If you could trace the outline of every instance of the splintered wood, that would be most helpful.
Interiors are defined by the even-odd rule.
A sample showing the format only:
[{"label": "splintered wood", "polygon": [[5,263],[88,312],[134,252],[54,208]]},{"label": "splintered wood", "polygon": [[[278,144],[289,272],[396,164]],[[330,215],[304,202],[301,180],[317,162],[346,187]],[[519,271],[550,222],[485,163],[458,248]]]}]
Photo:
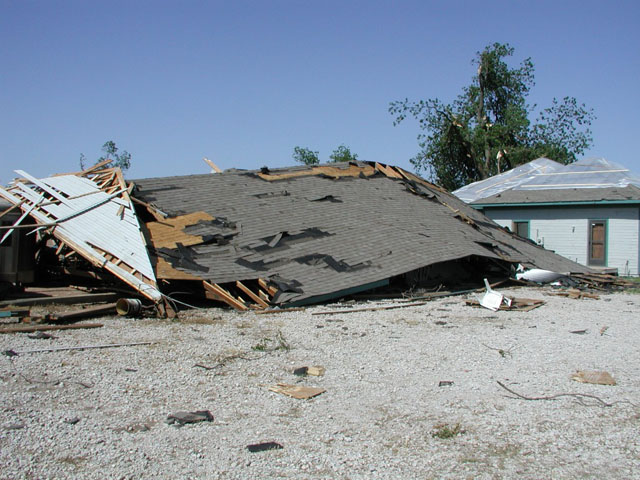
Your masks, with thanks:
[{"label": "splintered wood", "polygon": [[281,383],[277,383],[279,384],[269,387],[269,390],[278,393],[283,394],[290,397],[298,399],[309,399],[319,395],[325,392],[326,390],[322,388],[317,387],[313,387],[299,386]]},{"label": "splintered wood", "polygon": [[[509,307],[505,304],[500,305],[499,310],[502,311],[506,310],[509,311],[522,311],[526,312],[532,310],[541,306],[546,303],[542,300],[522,298],[513,298]],[[480,303],[476,300],[466,300],[466,305],[476,307],[481,307]]]},{"label": "splintered wood", "polygon": [[585,292],[575,289],[569,289],[565,291],[561,291],[550,293],[550,295],[567,297],[574,299],[582,299],[586,298],[593,299],[598,299],[601,297],[598,295]]},{"label": "splintered wood", "polygon": [[137,217],[131,202],[130,191],[132,187],[126,183],[119,168],[106,168],[111,161],[105,161],[85,171],[38,179],[21,170],[15,170],[22,177],[6,189],[0,187],[0,196],[22,209],[24,215],[13,226],[20,227],[20,220],[29,214],[37,224],[28,228],[51,233],[58,245],[58,254],[65,248],[70,250],[67,255],[77,254],[98,269],[106,271],[128,284],[147,298],[157,303],[162,300]]}]

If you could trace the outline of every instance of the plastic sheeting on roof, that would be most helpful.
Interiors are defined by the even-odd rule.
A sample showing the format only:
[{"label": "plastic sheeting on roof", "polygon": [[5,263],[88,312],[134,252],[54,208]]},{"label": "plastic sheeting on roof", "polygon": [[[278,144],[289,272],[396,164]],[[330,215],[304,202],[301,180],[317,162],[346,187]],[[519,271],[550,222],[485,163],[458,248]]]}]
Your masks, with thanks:
[{"label": "plastic sheeting on roof", "polygon": [[546,158],[540,158],[503,173],[465,186],[453,192],[452,193],[465,202],[470,203],[483,198],[489,197],[515,187],[527,181],[537,174],[555,172],[564,167],[559,163]]},{"label": "plastic sheeting on roof", "polygon": [[507,190],[532,190],[582,188],[600,188],[623,187],[634,185],[640,187],[640,177],[636,176],[628,169],[621,165],[602,158],[588,158],[566,166],[545,158],[541,158],[485,180],[473,183],[452,192],[465,202],[470,203],[499,194]]},{"label": "plastic sheeting on roof", "polygon": [[628,169],[621,165],[602,158],[589,158],[564,166],[555,171],[538,173],[513,189],[520,190],[528,190],[574,188],[600,188],[623,187],[630,185],[640,186],[640,177],[636,176]]}]

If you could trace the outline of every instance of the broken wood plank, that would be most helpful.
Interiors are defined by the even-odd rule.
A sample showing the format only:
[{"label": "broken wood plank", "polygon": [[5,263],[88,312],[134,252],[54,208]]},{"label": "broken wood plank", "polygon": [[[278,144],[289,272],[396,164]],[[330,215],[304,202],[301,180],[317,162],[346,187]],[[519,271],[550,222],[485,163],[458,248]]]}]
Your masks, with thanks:
[{"label": "broken wood plank", "polygon": [[202,281],[206,291],[214,294],[214,300],[222,301],[226,303],[236,309],[244,311],[248,310],[248,307],[244,303],[237,300],[227,291],[218,285],[216,284],[211,284],[206,281]]},{"label": "broken wood plank", "polygon": [[259,314],[276,314],[292,312],[302,311],[306,310],[306,307],[288,308],[284,307],[286,308],[278,309],[273,309],[257,311],[254,313]]},{"label": "broken wood plank", "polygon": [[570,289],[566,291],[561,291],[553,292],[549,293],[549,295],[566,297],[574,299],[590,298],[591,299],[600,299],[600,295],[580,291],[580,290]]},{"label": "broken wood plank", "polygon": [[86,318],[97,317],[116,313],[116,303],[106,305],[88,308],[74,312],[59,314],[50,314],[46,316],[46,320],[52,322],[68,322]]},{"label": "broken wood plank", "polygon": [[97,303],[115,301],[119,298],[119,294],[110,292],[108,293],[85,293],[76,295],[62,296],[45,296],[30,298],[10,299],[0,301],[0,305],[14,305],[18,306],[45,305],[54,303],[65,304]]},{"label": "broken wood plank", "polygon": [[278,393],[283,394],[290,397],[298,399],[307,399],[312,398],[326,392],[326,390],[322,388],[316,387],[310,387],[293,385],[281,383],[278,383],[277,385],[269,387],[269,390]]},{"label": "broken wood plank", "polygon": [[222,173],[222,171],[214,162],[209,159],[205,157],[203,157],[203,161],[209,165],[212,169],[214,171],[217,173]]},{"label": "broken wood plank", "polygon": [[392,305],[387,306],[371,307],[357,309],[341,310],[336,310],[316,312],[312,313],[312,315],[339,314],[346,313],[351,313],[369,311],[387,310],[400,308],[404,308],[424,305],[429,302],[416,302],[416,303]]},{"label": "broken wood plank", "polygon": [[264,290],[265,290],[272,296],[276,294],[277,293],[277,289],[273,287],[269,286],[265,280],[259,277],[258,282],[259,286]]},{"label": "broken wood plank", "polygon": [[[518,298],[511,298],[511,305],[509,306],[503,303],[499,306],[498,310],[503,311],[520,311],[527,312],[539,307],[546,303],[542,300],[534,299]],[[466,300],[466,305],[476,307],[480,307],[481,305],[479,301],[474,299]]]},{"label": "broken wood plank", "polygon": [[56,347],[40,349],[29,350],[23,351],[13,351],[17,354],[38,353],[47,352],[66,351],[79,350],[96,349],[111,348],[131,346],[151,345],[157,342],[136,342],[134,343],[108,344],[100,345],[93,345],[70,347]]},{"label": "broken wood plank", "polygon": [[0,334],[17,333],[26,333],[40,331],[75,329],[81,329],[98,328],[103,326],[103,324],[97,323],[84,323],[86,324],[62,325],[44,325],[12,326],[0,328]]},{"label": "broken wood plank", "polygon": [[252,299],[255,302],[265,308],[269,306],[267,302],[254,293],[240,281],[236,281],[236,286]]}]

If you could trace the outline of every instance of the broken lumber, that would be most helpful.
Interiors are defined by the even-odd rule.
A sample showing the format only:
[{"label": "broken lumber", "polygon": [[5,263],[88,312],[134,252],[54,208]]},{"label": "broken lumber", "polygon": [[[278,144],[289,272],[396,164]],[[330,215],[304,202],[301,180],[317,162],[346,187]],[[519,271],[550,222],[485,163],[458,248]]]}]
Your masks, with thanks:
[{"label": "broken lumber", "polygon": [[0,301],[0,305],[30,306],[32,305],[63,304],[97,303],[117,300],[120,294],[108,292],[109,293],[87,293],[75,295],[45,296],[4,300]]},{"label": "broken lumber", "polygon": [[307,399],[312,398],[321,394],[325,392],[326,390],[322,388],[316,387],[299,386],[281,383],[278,383],[277,385],[269,387],[269,390],[278,393],[283,394],[290,397],[298,399]]},{"label": "broken lumber", "polygon": [[394,305],[374,307],[362,308],[358,309],[340,310],[336,310],[317,312],[312,313],[312,315],[339,314],[346,313],[351,313],[369,311],[387,310],[400,308],[404,308],[424,305],[429,302],[417,302],[415,303]]},{"label": "broken lumber", "polygon": [[[501,304],[498,310],[503,311],[522,311],[527,312],[534,309],[539,307],[545,304],[543,300],[520,298],[513,298],[510,306],[504,305],[506,304]],[[476,307],[481,307],[479,300],[466,300],[466,305]]]},{"label": "broken lumber", "polygon": [[129,346],[150,345],[156,342],[137,342],[135,343],[109,344],[99,345],[94,345],[71,347],[57,347],[31,350],[12,352],[18,354],[50,352],[78,350],[95,349],[112,348]]},{"label": "broken lumber", "polygon": [[116,313],[116,303],[115,303],[104,306],[93,307],[77,311],[60,314],[50,314],[45,317],[47,321],[57,323],[70,322],[82,319],[102,316]]},{"label": "broken lumber", "polygon": [[15,333],[27,333],[39,331],[57,330],[76,329],[98,328],[103,326],[103,324],[97,323],[84,323],[86,324],[62,325],[44,325],[12,326],[0,328],[0,334]]}]

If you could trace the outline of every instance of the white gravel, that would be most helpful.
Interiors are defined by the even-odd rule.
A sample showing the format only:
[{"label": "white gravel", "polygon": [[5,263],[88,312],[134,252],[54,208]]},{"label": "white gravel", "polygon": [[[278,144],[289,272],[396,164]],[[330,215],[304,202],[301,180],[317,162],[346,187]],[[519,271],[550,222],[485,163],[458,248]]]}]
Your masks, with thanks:
[{"label": "white gravel", "polygon": [[[153,346],[22,354],[16,357],[0,356],[0,479],[283,478],[453,478],[640,478],[640,332],[640,294],[605,294],[599,300],[575,300],[547,295],[550,289],[501,290],[514,296],[545,299],[546,305],[529,312],[497,312],[466,306],[462,297],[443,298],[421,306],[391,310],[341,314],[338,309],[356,305],[324,305],[297,312],[263,315],[210,309],[190,313],[180,321],[106,318],[102,329],[54,331],[55,339],[29,339],[26,334],[0,335],[0,350],[26,350],[39,348],[151,341]],[[572,396],[549,401],[528,401],[511,397],[496,380],[529,397],[572,392],[595,395],[607,402],[629,401],[608,407],[582,405]],[[277,382],[323,387],[327,392],[310,400],[298,400],[267,390]],[[164,423],[169,413],[210,409],[215,420],[178,427]],[[569,379],[576,370],[606,370],[618,381],[616,386],[581,384]],[[327,368],[324,377],[295,377],[292,368],[319,364]],[[285,448],[251,454],[245,446],[263,441],[277,441]],[[433,435],[444,425],[463,430],[449,439]],[[212,367],[232,355],[241,355],[212,370],[194,367],[197,363]],[[272,350],[280,334],[291,349]],[[314,317],[311,313],[336,308],[335,314]],[[357,307],[391,304],[387,302],[358,303]],[[439,386],[439,381],[453,381],[451,386]],[[586,335],[569,333],[586,328]],[[264,344],[266,351],[251,349]]]}]

